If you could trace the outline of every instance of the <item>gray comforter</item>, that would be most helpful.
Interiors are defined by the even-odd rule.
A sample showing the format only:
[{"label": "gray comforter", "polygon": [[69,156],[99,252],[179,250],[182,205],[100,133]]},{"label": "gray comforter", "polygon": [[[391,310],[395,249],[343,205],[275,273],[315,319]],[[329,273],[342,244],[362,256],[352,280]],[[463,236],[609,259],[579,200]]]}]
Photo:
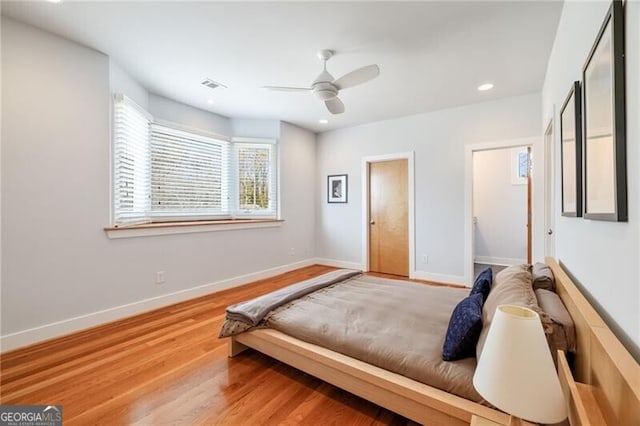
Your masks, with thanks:
[{"label": "gray comforter", "polygon": [[340,269],[300,282],[266,294],[262,296],[230,306],[226,309],[226,318],[220,333],[218,337],[228,337],[258,326],[267,314],[273,310],[287,303],[300,298],[310,293],[331,285],[362,274],[362,272],[356,270]]},{"label": "gray comforter", "polygon": [[476,364],[475,357],[453,362],[442,361],[442,347],[450,316],[456,304],[468,294],[468,289],[433,286],[361,275],[339,283],[322,288],[281,306],[268,313],[260,325],[275,329],[298,339],[321,346],[471,400],[481,402],[481,398],[472,385],[472,379]]}]

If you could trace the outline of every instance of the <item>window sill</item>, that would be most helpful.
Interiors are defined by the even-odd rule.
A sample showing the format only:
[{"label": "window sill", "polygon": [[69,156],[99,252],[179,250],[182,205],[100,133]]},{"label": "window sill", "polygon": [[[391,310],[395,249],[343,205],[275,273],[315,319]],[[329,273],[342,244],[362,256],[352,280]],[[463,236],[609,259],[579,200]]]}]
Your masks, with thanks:
[{"label": "window sill", "polygon": [[285,220],[278,219],[237,219],[233,220],[197,221],[148,223],[135,225],[116,227],[105,227],[104,229],[109,239],[130,238],[152,236],[193,233],[208,232],[277,227],[281,227]]}]

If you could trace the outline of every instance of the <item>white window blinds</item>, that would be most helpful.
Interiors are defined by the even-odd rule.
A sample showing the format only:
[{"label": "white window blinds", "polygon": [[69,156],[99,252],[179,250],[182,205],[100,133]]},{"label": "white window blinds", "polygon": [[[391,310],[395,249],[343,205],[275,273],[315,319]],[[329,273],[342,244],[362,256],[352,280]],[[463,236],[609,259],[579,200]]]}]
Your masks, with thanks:
[{"label": "white window blinds", "polygon": [[210,138],[156,124],[151,124],[151,197],[152,215],[154,219],[160,218],[169,220],[189,216],[224,216],[229,214],[227,189],[228,185],[228,143]]},{"label": "white window blinds", "polygon": [[149,148],[149,118],[146,113],[125,97],[117,94],[114,104],[114,128],[113,132],[114,142],[114,215],[115,223],[121,224],[147,221],[150,208],[149,185],[149,171],[150,167]]},{"label": "white window blinds", "polygon": [[252,143],[234,142],[234,150],[236,165],[236,176],[235,189],[237,208],[236,216],[275,216],[277,212],[277,174],[275,146],[273,143]]},{"label": "white window blinds", "polygon": [[114,221],[116,225],[150,222],[209,219],[223,219],[243,216],[273,218],[277,217],[277,145],[275,140],[249,139],[240,139],[230,142],[207,136],[206,132],[181,128],[177,125],[155,123],[149,114],[123,95],[116,95],[114,99],[113,158],[114,177],[113,192]]}]

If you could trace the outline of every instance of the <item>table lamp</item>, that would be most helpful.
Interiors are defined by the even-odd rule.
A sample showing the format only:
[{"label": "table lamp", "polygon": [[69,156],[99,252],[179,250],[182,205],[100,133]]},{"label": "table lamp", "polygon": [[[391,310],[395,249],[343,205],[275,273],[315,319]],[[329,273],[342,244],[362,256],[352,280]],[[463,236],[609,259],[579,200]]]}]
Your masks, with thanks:
[{"label": "table lamp", "polygon": [[530,309],[513,305],[499,305],[489,329],[486,341],[479,359],[473,379],[474,387],[484,399],[501,410],[511,415],[509,425],[521,425],[521,419],[537,423],[559,423],[567,417],[567,411],[560,383],[538,314]]}]

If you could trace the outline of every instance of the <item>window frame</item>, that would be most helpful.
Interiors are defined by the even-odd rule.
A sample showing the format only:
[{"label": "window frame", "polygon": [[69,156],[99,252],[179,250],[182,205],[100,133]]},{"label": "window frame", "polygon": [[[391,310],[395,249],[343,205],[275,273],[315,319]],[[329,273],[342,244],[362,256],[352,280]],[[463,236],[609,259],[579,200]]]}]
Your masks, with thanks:
[{"label": "window frame", "polygon": [[[111,119],[110,165],[110,221],[112,225],[104,228],[110,238],[116,238],[114,231],[139,228],[140,232],[128,233],[134,236],[154,235],[168,233],[183,233],[186,228],[194,232],[212,230],[253,228],[273,225],[266,224],[282,223],[280,212],[280,150],[278,138],[256,138],[234,137],[223,135],[161,119],[157,119],[134,101],[122,94],[114,94],[112,98]],[[226,183],[227,211],[219,215],[193,214],[172,214],[164,215],[159,212],[154,212],[151,204],[152,194],[151,178],[152,172],[151,159],[152,129],[153,125],[213,140],[226,144],[227,168],[222,170]],[[123,102],[141,112],[148,121],[148,152],[149,156],[148,183],[149,208],[140,220],[118,223],[117,219],[123,215],[117,211],[116,200],[116,132],[116,102]],[[272,153],[269,170],[272,175],[269,180],[275,194],[274,208],[267,211],[261,210],[253,212],[239,210],[239,191],[238,184],[239,166],[236,155],[236,144],[262,144],[269,145]],[[180,231],[166,231],[166,227],[181,227]],[[236,220],[239,226],[232,226],[228,224]],[[264,221],[265,225],[259,227],[256,222]],[[153,233],[145,230],[154,227]],[[199,222],[206,226],[197,226]],[[243,228],[242,223],[249,224]]]},{"label": "window frame", "polygon": [[[233,219],[279,219],[280,215],[279,160],[279,145],[277,139],[260,138],[232,137],[231,142],[231,161],[235,163],[235,167],[230,168],[229,190],[230,204],[229,204]],[[240,168],[238,167],[237,150],[237,145],[266,145],[270,146],[272,154],[270,161],[270,173],[269,184],[274,186],[275,196],[275,202],[272,210],[259,210],[253,211],[247,210],[241,211],[239,204],[239,178]]]}]

